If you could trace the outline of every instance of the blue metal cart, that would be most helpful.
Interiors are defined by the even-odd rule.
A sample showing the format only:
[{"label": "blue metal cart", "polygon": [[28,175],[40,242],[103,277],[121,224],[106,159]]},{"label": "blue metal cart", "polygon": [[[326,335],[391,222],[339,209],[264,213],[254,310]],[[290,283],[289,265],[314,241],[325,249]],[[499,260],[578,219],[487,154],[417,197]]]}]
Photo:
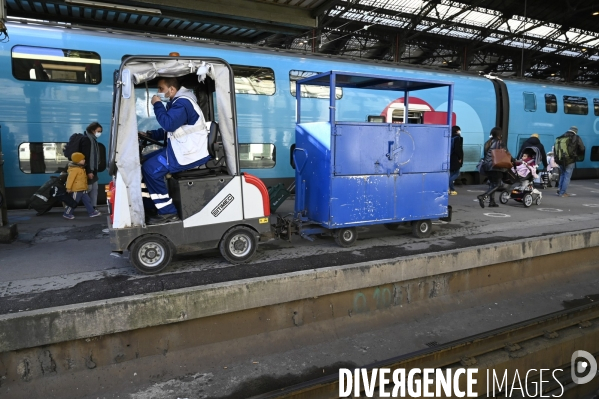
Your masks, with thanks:
[{"label": "blue metal cart", "polygon": [[[329,71],[296,82],[297,115],[296,142],[293,157],[296,167],[296,195],[294,220],[299,234],[308,238],[310,234],[331,233],[338,244],[345,247],[353,244],[357,237],[357,227],[382,224],[392,230],[404,223],[410,223],[414,234],[419,237],[429,237],[432,228],[431,219],[451,219],[451,211],[448,204],[450,129],[452,113],[453,83],[447,82],[412,79],[334,71]],[[365,98],[372,98],[372,90],[397,91],[404,99],[403,115],[410,114],[409,92],[433,89],[437,99],[442,92],[443,103],[448,107],[445,111],[432,111],[438,124],[423,124],[347,121],[337,121],[336,116],[337,104],[336,89],[340,88],[370,90]],[[330,90],[328,121],[302,122],[302,85],[328,86]],[[356,116],[356,120],[379,120],[365,116]],[[359,104],[353,106],[360,110]]]}]

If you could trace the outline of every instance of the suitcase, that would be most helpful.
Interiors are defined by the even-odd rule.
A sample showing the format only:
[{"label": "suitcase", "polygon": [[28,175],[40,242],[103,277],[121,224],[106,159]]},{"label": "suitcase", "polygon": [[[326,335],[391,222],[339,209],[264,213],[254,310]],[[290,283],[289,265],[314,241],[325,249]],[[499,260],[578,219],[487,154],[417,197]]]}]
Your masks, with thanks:
[{"label": "suitcase", "polygon": [[28,201],[28,208],[36,210],[38,216],[42,215],[47,212],[59,201],[63,201],[70,206],[76,207],[77,203],[66,192],[65,184],[68,174],[63,173],[59,176],[53,176],[36,191]]}]

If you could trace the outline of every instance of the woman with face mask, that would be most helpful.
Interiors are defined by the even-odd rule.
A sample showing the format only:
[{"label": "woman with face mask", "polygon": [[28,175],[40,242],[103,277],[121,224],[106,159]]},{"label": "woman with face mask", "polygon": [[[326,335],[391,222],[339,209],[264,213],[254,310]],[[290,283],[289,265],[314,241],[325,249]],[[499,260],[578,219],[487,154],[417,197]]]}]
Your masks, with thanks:
[{"label": "woman with face mask", "polygon": [[98,172],[100,164],[104,161],[100,160],[101,154],[99,150],[99,146],[97,140],[102,133],[103,129],[101,125],[97,122],[92,122],[86,129],[85,136],[81,142],[81,152],[84,154],[87,161],[85,166],[88,179],[88,193],[91,199],[92,205],[95,209],[97,207],[98,187]]}]

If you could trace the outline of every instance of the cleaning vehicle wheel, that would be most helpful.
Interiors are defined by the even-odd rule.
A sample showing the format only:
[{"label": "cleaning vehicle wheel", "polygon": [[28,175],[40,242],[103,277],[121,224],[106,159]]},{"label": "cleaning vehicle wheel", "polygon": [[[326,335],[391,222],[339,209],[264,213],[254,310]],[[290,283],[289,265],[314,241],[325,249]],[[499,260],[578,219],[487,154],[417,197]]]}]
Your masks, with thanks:
[{"label": "cleaning vehicle wheel", "polygon": [[499,197],[499,200],[501,204],[506,204],[510,198],[510,193],[506,191],[502,191]]},{"label": "cleaning vehicle wheel", "polygon": [[523,198],[523,205],[526,207],[530,207],[533,203],[533,198],[531,194],[526,194]]},{"label": "cleaning vehicle wheel", "polygon": [[348,247],[352,246],[357,239],[357,232],[356,228],[353,227],[349,228],[343,228],[335,230],[334,235],[335,241],[339,246],[344,247]]},{"label": "cleaning vehicle wheel", "polygon": [[145,274],[155,274],[164,270],[170,263],[174,254],[174,250],[168,239],[156,234],[147,234],[136,239],[131,245],[129,249],[129,257],[134,266],[140,271]]},{"label": "cleaning vehicle wheel", "polygon": [[235,264],[246,263],[252,258],[256,251],[257,247],[257,242],[255,237],[256,232],[250,228],[245,226],[237,226],[228,230],[224,235],[219,245],[219,250],[224,258],[231,263]]},{"label": "cleaning vehicle wheel", "polygon": [[412,222],[412,231],[414,236],[420,238],[426,238],[430,236],[432,232],[432,224],[430,220],[426,219],[424,220],[420,220]]}]

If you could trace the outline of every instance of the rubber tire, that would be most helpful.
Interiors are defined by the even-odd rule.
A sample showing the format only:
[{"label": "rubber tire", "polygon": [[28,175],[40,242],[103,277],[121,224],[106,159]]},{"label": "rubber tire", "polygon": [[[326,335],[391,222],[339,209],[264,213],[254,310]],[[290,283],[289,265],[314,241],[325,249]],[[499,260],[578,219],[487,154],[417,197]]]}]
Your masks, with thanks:
[{"label": "rubber tire", "polygon": [[537,205],[541,205],[542,200],[540,196],[536,198],[535,203]]},{"label": "rubber tire", "polygon": [[246,226],[235,226],[228,230],[223,236],[219,245],[219,249],[222,256],[229,262],[233,264],[241,264],[249,262],[256,252],[257,248],[256,231]]},{"label": "rubber tire", "polygon": [[506,204],[510,198],[510,193],[506,191],[502,191],[500,195],[499,196],[499,200],[501,204]]},{"label": "rubber tire", "polygon": [[427,219],[423,219],[425,220],[420,220],[412,222],[412,233],[415,237],[420,238],[426,238],[430,236],[432,232],[432,225],[431,220]]},{"label": "rubber tire", "polygon": [[334,233],[335,243],[341,247],[346,248],[352,246],[356,242],[357,238],[357,230],[354,226],[350,228],[346,228],[336,229]]},{"label": "rubber tire", "polygon": [[[145,274],[157,274],[164,270],[170,263],[174,255],[175,251],[173,246],[169,240],[162,236],[157,234],[147,234],[137,238],[129,247],[129,258],[132,264],[141,272]],[[143,255],[145,253],[147,254],[150,249],[153,249],[162,257],[154,261],[158,263],[151,265],[154,260],[144,260]],[[152,257],[153,252],[149,253]]]},{"label": "rubber tire", "polygon": [[384,227],[388,229],[388,230],[395,231],[401,226],[401,223],[386,223],[385,222]]},{"label": "rubber tire", "polygon": [[530,207],[533,203],[533,198],[531,194],[527,194],[523,197],[522,202],[525,207]]}]

